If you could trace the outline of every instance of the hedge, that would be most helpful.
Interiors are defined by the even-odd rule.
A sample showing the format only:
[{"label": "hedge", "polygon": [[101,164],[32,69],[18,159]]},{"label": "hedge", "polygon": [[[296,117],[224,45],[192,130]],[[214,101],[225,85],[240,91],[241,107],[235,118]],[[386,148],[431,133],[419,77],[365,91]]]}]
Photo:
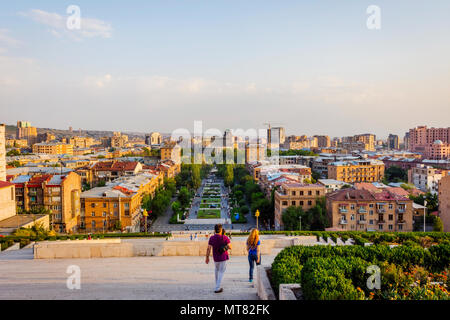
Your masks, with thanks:
[{"label": "hedge", "polygon": [[272,282],[277,292],[280,284],[287,283],[303,283],[301,276],[307,263],[316,258],[331,258],[340,257],[351,262],[355,257],[371,264],[379,264],[386,262],[394,264],[405,269],[415,266],[420,266],[425,268],[431,272],[440,272],[450,267],[450,244],[443,243],[427,249],[417,246],[399,246],[392,248],[386,245],[375,245],[366,247],[358,246],[294,246],[283,249],[276,257],[272,265]]}]

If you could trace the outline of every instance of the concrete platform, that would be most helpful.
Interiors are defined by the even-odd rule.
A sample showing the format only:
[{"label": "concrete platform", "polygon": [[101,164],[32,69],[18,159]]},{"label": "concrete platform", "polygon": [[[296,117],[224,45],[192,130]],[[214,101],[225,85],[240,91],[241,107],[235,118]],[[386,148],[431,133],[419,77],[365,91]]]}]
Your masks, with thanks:
[{"label": "concrete platform", "polygon": [[[46,300],[63,299],[133,299],[143,300],[160,299],[168,300],[179,299],[202,300],[206,299],[237,300],[251,300],[258,299],[254,285],[248,282],[248,260],[245,256],[232,257],[228,265],[223,284],[224,292],[220,294],[213,293],[214,285],[214,264],[205,265],[204,257],[142,257],[120,258],[38,260],[16,257],[16,259],[6,259],[0,256],[0,299],[42,299]],[[78,265],[81,270],[81,290],[69,290],[65,284],[69,275],[66,271],[69,265]],[[271,264],[276,253],[272,255],[262,257],[263,264]]]}]

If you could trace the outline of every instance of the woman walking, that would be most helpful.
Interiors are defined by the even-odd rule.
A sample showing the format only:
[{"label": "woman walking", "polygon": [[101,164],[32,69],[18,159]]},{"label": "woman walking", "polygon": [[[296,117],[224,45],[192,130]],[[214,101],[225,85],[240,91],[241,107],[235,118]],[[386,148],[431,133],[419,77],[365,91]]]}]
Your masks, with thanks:
[{"label": "woman walking", "polygon": [[261,262],[261,258],[260,249],[261,242],[259,238],[259,233],[258,229],[252,229],[249,236],[247,240],[248,259],[250,267],[249,274],[249,282],[253,282],[253,275],[255,261],[258,266]]}]

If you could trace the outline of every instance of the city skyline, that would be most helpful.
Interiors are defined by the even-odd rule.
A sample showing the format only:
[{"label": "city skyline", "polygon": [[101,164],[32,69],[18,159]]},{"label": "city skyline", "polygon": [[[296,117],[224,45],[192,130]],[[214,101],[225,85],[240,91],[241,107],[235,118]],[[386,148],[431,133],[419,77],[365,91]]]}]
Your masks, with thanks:
[{"label": "city skyline", "polygon": [[[381,10],[381,30],[370,30],[366,27],[368,1],[336,4],[328,0],[318,3],[287,2],[282,8],[268,1],[257,6],[235,2],[193,3],[189,1],[137,3],[127,6],[77,1],[83,22],[80,30],[67,30],[67,6],[46,1],[37,4],[31,1],[3,5],[0,24],[0,97],[3,123],[13,124],[18,119],[30,119],[38,127],[67,129],[70,126],[90,130],[145,132],[152,131],[169,132],[177,128],[190,128],[195,120],[202,120],[207,128],[264,128],[264,122],[281,122],[289,134],[347,136],[367,132],[386,138],[391,132],[402,138],[407,129],[427,124],[429,127],[448,127],[450,64],[447,57],[450,56],[449,36],[450,24],[445,13],[450,9],[448,1],[436,1],[431,9],[424,1],[408,1],[408,13],[404,6],[386,1],[377,1]],[[137,12],[135,6],[138,3],[141,10]]]}]

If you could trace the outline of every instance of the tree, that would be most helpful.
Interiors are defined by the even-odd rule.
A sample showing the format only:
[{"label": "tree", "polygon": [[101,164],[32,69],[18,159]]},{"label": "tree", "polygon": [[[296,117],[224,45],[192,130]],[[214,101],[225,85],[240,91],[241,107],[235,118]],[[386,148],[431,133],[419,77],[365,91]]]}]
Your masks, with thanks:
[{"label": "tree", "polygon": [[391,166],[385,170],[385,178],[386,182],[390,183],[391,182],[407,182],[408,178],[407,173],[407,171],[397,166]]},{"label": "tree", "polygon": [[8,151],[6,154],[6,156],[20,156],[21,154],[20,150],[15,149]]},{"label": "tree", "polygon": [[179,192],[178,196],[178,200],[181,206],[181,207],[186,208],[187,204],[188,205],[190,198],[190,193],[187,187],[182,187]]},{"label": "tree", "polygon": [[234,176],[233,165],[231,164],[227,164],[226,167],[225,173],[224,180],[226,186],[232,186],[234,181]]},{"label": "tree", "polygon": [[425,199],[427,202],[427,208],[428,212],[433,212],[438,210],[438,198],[437,194],[431,194],[429,191],[428,193],[419,195],[417,196],[411,195],[408,197],[416,203],[422,205],[424,205]]},{"label": "tree", "polygon": [[282,214],[282,220],[284,227],[285,230],[300,230],[300,217],[302,217],[302,228],[304,231],[304,224],[305,220],[304,218],[306,215],[302,208],[300,207],[291,206],[284,210]]},{"label": "tree", "polygon": [[439,232],[443,232],[443,224],[440,218],[441,217],[436,217],[433,228],[433,231]]},{"label": "tree", "polygon": [[192,167],[192,186],[194,189],[198,189],[200,187],[201,183],[200,165],[196,164],[193,164]]}]

